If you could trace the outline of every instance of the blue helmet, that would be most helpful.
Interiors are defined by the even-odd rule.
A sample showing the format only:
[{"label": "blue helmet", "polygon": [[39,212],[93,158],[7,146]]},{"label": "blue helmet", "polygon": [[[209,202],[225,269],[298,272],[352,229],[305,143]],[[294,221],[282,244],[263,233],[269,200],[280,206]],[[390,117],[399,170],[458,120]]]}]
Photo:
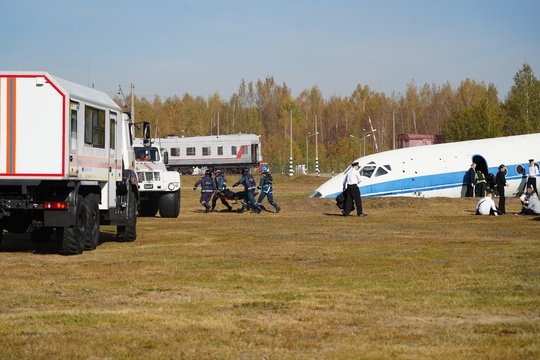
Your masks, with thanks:
[{"label": "blue helmet", "polygon": [[268,166],[264,165],[264,167],[263,165],[261,169],[263,172],[267,172],[268,170]]},{"label": "blue helmet", "polygon": [[249,173],[249,169],[248,167],[244,167],[242,170],[242,175],[245,175]]},{"label": "blue helmet", "polygon": [[205,175],[207,176],[210,176],[212,173],[210,169],[208,169],[205,171]]}]

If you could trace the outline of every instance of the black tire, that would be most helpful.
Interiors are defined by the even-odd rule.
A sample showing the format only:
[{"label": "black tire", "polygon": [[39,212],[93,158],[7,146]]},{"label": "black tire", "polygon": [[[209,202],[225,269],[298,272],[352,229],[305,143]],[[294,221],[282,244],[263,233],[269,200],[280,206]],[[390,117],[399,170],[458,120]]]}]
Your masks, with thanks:
[{"label": "black tire", "polygon": [[95,194],[88,194],[83,201],[83,205],[86,209],[88,218],[87,220],[90,226],[87,230],[85,235],[85,239],[84,250],[94,250],[98,245],[99,241],[100,219],[98,200],[98,196]]},{"label": "black tire", "polygon": [[130,242],[135,241],[137,236],[136,232],[137,214],[137,203],[135,195],[133,191],[129,190],[128,197],[127,212],[127,216],[126,225],[117,226],[117,235],[118,241],[125,242]]},{"label": "black tire", "polygon": [[180,190],[170,193],[162,194],[159,199],[159,208],[160,216],[164,218],[175,218],[179,216],[180,210]]},{"label": "black tire", "polygon": [[83,252],[85,243],[85,234],[89,225],[87,222],[89,217],[87,214],[88,210],[84,205],[84,198],[80,195],[78,195],[75,204],[76,208],[75,225],[72,227],[59,228],[57,234],[60,245],[60,253],[64,255],[75,255]]},{"label": "black tire", "polygon": [[148,217],[155,217],[158,211],[158,203],[157,199],[153,198],[150,200],[141,200],[138,207],[138,212],[139,216]]}]

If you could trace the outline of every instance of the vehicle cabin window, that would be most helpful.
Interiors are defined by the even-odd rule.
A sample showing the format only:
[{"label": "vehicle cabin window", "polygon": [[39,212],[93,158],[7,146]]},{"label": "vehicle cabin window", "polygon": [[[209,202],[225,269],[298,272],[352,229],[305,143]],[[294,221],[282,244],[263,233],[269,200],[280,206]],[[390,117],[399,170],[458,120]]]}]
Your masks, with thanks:
[{"label": "vehicle cabin window", "polygon": [[189,156],[195,156],[196,154],[195,147],[187,147],[186,150],[186,155]]},{"label": "vehicle cabin window", "polygon": [[110,147],[111,149],[115,149],[116,141],[116,123],[117,125],[116,119],[111,118],[110,121]]},{"label": "vehicle cabin window", "polygon": [[134,148],[136,160],[139,161],[159,161],[159,152],[157,148],[155,147],[148,148],[144,147],[136,147]]},{"label": "vehicle cabin window", "polygon": [[392,170],[390,165],[385,165],[383,166],[387,169],[385,170],[391,171]]},{"label": "vehicle cabin window", "polygon": [[217,154],[218,156],[222,156],[223,154],[223,146],[219,146],[218,148],[217,146]]},{"label": "vehicle cabin window", "polygon": [[231,146],[231,154],[233,155],[237,155],[237,147],[235,146]]},{"label": "vehicle cabin window", "polygon": [[516,170],[517,174],[521,174],[520,175],[524,173],[524,167],[520,164],[516,166]]},{"label": "vehicle cabin window", "polygon": [[70,105],[70,143],[71,144],[70,148],[72,152],[75,152],[77,148],[77,127],[78,111],[79,105],[75,103],[72,102]]},{"label": "vehicle cabin window", "polygon": [[375,177],[381,176],[386,174],[388,173],[383,167],[379,167],[375,173]]},{"label": "vehicle cabin window", "polygon": [[210,156],[211,154],[211,147],[202,147],[202,155],[205,156]]},{"label": "vehicle cabin window", "polygon": [[368,164],[369,165],[367,165],[360,169],[360,175],[363,176],[370,178],[373,174],[377,166]]},{"label": "vehicle cabin window", "polygon": [[249,149],[250,148],[246,145],[242,145],[242,153],[243,155],[247,155],[249,152],[248,148]]},{"label": "vehicle cabin window", "polygon": [[180,156],[180,148],[171,148],[170,151],[171,156]]},{"label": "vehicle cabin window", "polygon": [[86,144],[99,148],[105,148],[105,111],[88,106],[85,106],[85,132],[84,136]]}]

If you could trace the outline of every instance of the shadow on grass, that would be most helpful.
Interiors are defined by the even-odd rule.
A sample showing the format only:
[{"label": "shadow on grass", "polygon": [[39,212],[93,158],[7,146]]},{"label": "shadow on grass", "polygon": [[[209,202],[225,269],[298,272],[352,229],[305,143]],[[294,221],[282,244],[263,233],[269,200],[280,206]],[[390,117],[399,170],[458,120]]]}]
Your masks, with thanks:
[{"label": "shadow on grass", "polygon": [[[4,233],[2,241],[0,245],[0,253],[31,253],[43,255],[61,255],[59,249],[59,244],[54,233],[50,234],[50,236],[43,235],[38,237],[27,234]],[[108,242],[119,242],[115,233],[109,232],[100,232],[98,247],[102,244]]]}]

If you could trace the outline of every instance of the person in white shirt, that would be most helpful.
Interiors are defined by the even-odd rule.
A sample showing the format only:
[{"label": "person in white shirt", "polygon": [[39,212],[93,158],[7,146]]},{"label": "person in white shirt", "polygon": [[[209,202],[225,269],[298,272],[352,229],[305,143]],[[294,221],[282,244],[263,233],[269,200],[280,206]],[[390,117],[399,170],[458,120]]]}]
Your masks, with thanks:
[{"label": "person in white shirt", "polygon": [[533,185],[527,187],[526,192],[520,198],[522,205],[522,210],[520,214],[529,215],[540,215],[540,201],[534,191]]},{"label": "person in white shirt", "polygon": [[537,164],[535,164],[534,159],[530,159],[529,162],[527,185],[527,187],[528,187],[532,185],[534,189],[534,191],[538,196],[537,183],[536,178],[539,172]]},{"label": "person in white shirt", "polygon": [[499,212],[496,207],[495,203],[492,198],[492,191],[487,191],[486,196],[480,199],[476,207],[476,215],[495,215],[495,216],[499,215]]},{"label": "person in white shirt", "polygon": [[358,186],[361,181],[361,178],[359,172],[359,162],[353,162],[350,169],[346,174],[343,184],[343,188],[345,197],[345,202],[343,210],[343,215],[348,216],[352,208],[353,202],[356,208],[357,216],[367,216],[363,211],[360,190]]}]

